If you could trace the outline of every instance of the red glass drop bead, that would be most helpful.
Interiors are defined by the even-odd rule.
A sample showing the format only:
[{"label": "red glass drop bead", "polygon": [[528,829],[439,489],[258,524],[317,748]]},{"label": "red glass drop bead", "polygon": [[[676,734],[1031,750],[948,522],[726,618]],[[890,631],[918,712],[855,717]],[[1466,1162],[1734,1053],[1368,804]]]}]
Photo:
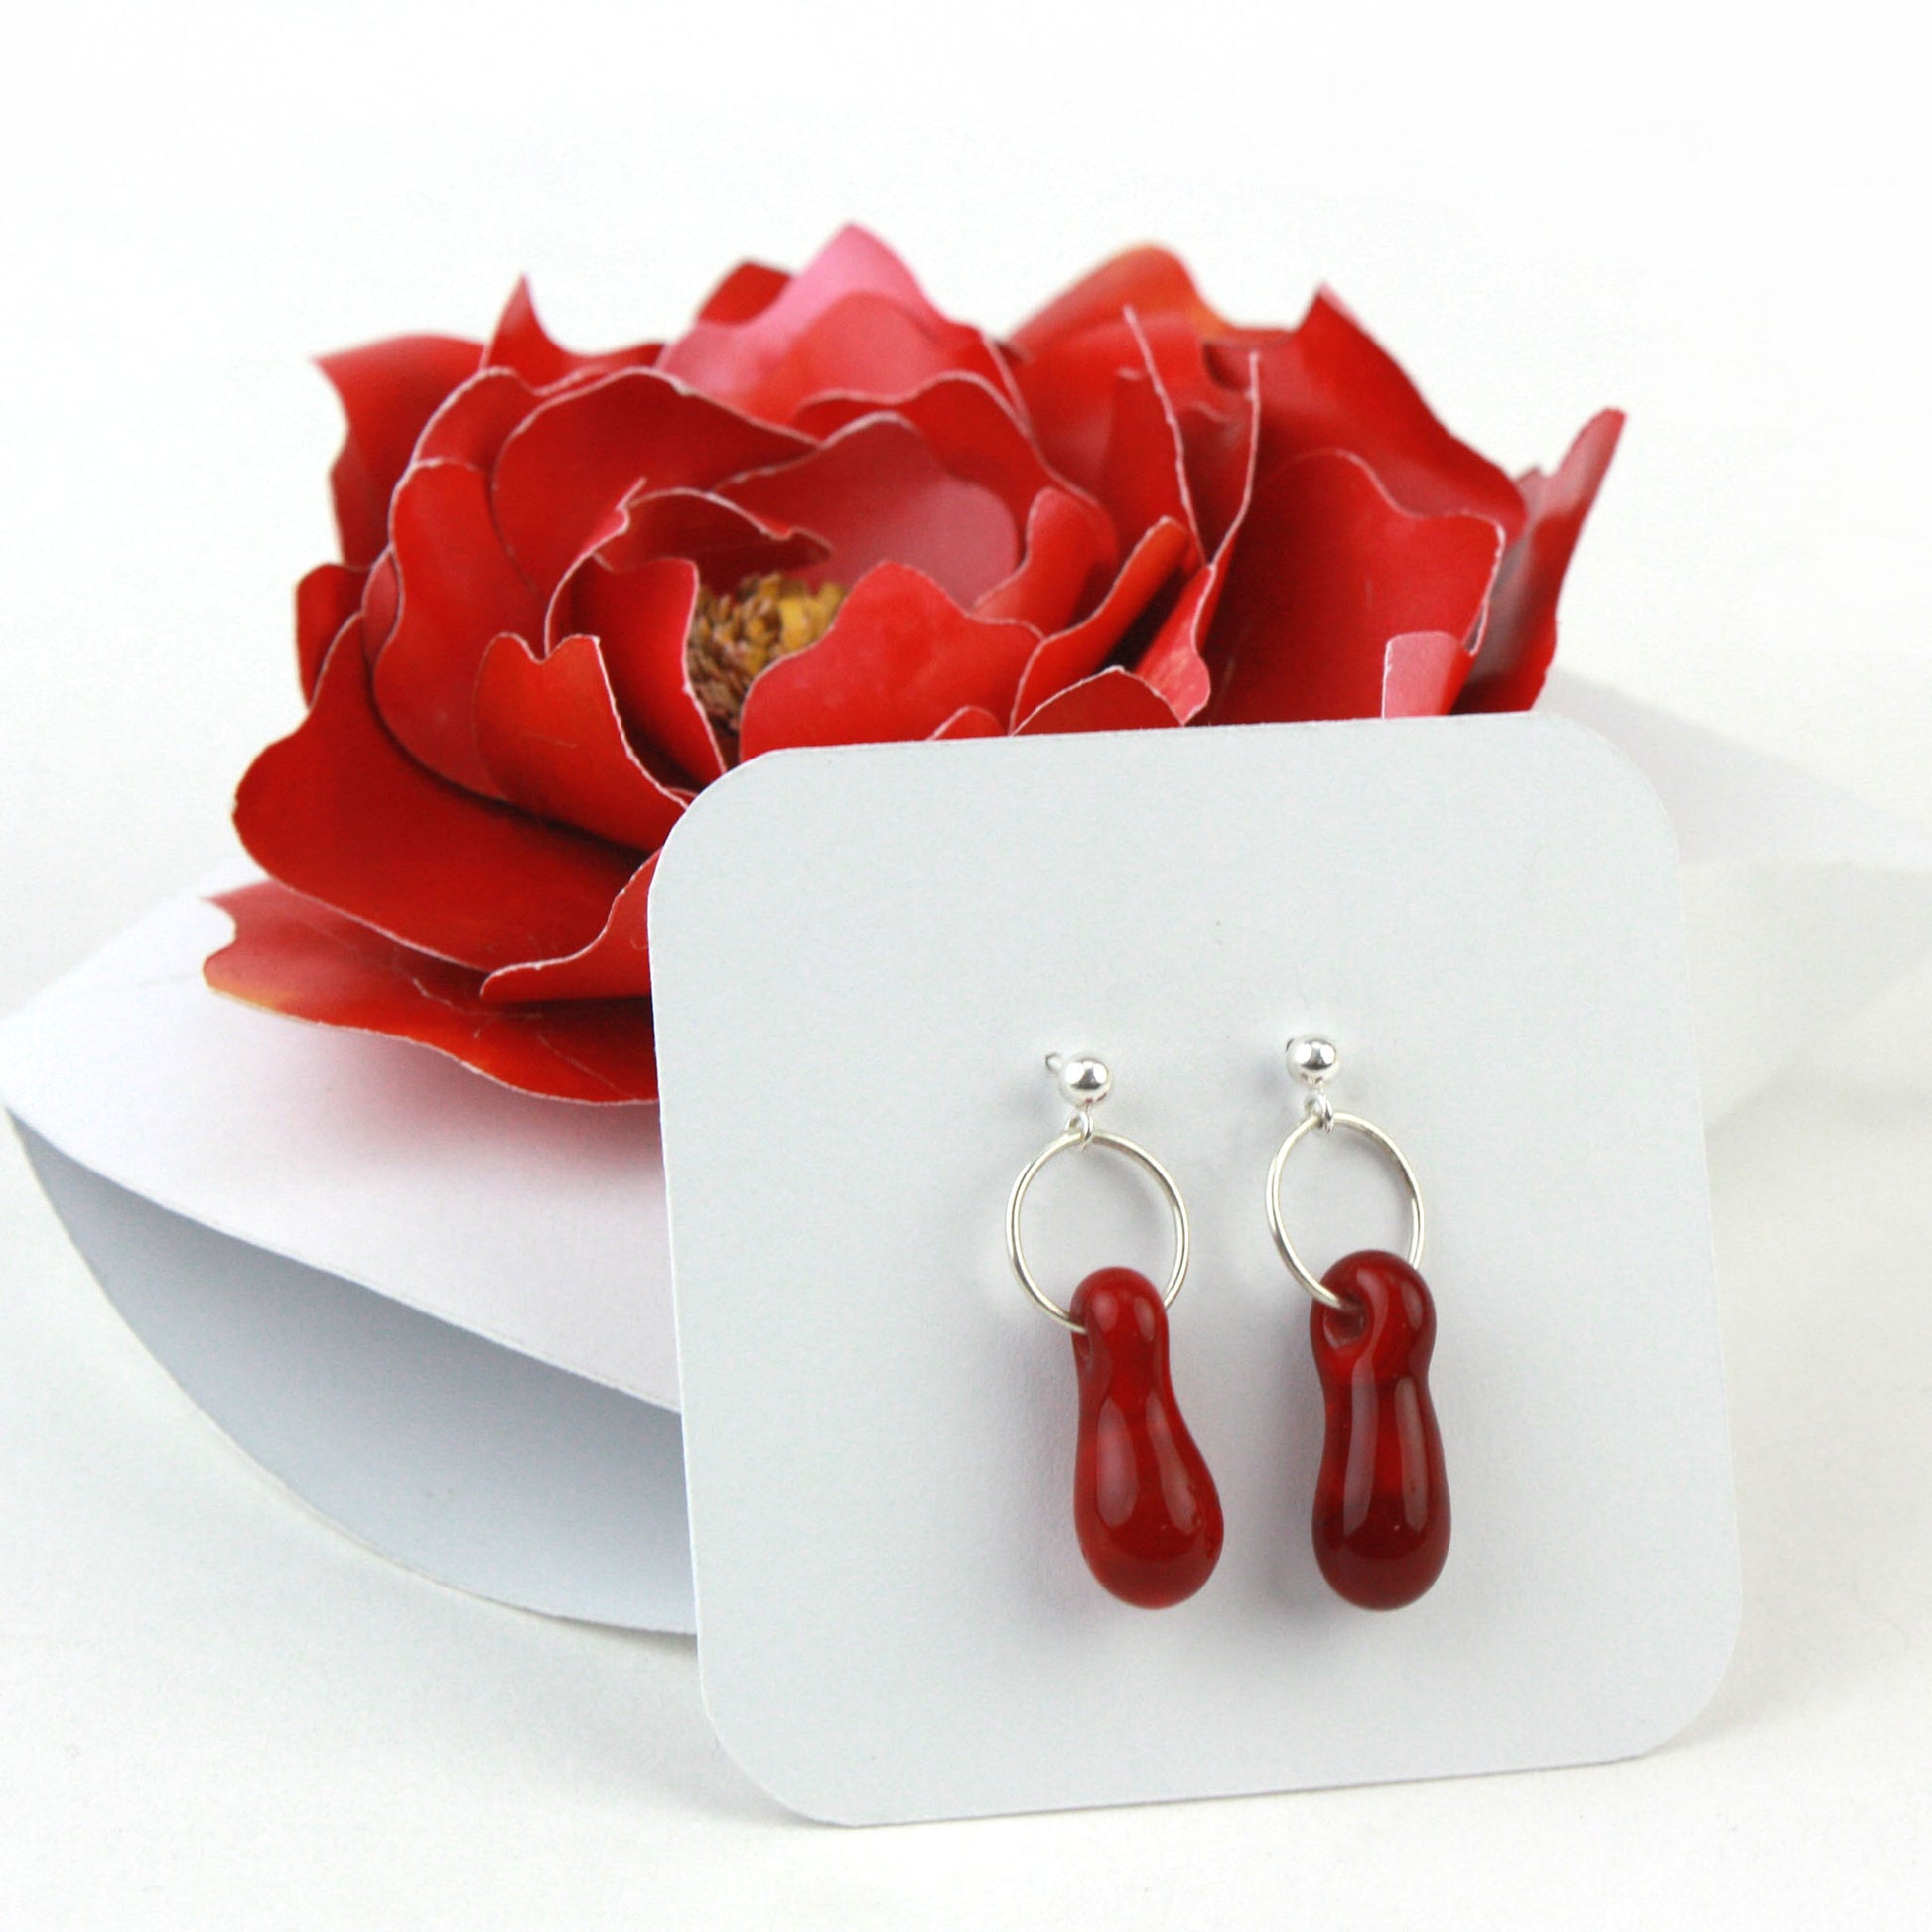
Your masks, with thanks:
[{"label": "red glass drop bead", "polygon": [[1068,1311],[1083,1327],[1072,1339],[1081,1397],[1074,1493],[1075,1527],[1084,1556],[1096,1580],[1118,1598],[1144,1608],[1164,1608],[1182,1601],[1199,1589],[1215,1567],[1223,1542],[1223,1516],[1213,1479],[1181,1416],[1170,1379],[1167,1312],[1159,1293],[1145,1276],[1124,1267],[1092,1272],[1075,1290]]},{"label": "red glass drop bead", "polygon": [[1325,1403],[1326,1439],[1315,1490],[1312,1527],[1315,1556],[1328,1583],[1343,1598],[1366,1609],[1392,1609],[1415,1601],[1433,1586],[1447,1559],[1451,1523],[1441,1437],[1426,1379],[1437,1328],[1432,1297],[1420,1274],[1399,1256],[1363,1250],[1338,1260],[1321,1279],[1347,1305],[1337,1311],[1317,1302],[1311,1311],[1311,1338]]}]

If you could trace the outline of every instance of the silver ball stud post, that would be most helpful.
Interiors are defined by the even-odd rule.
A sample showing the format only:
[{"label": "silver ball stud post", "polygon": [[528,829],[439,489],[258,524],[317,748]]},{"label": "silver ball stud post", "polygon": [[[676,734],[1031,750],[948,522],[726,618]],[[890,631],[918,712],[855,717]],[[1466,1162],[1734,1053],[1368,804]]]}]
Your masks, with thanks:
[{"label": "silver ball stud post", "polygon": [[1288,1063],[1296,1078],[1312,1091],[1318,1093],[1334,1075],[1338,1066],[1338,1051],[1333,1042],[1325,1037],[1311,1035],[1298,1035],[1288,1041],[1286,1051]]},{"label": "silver ball stud post", "polygon": [[1046,1065],[1053,1074],[1060,1094],[1077,1110],[1089,1109],[1107,1096],[1111,1089],[1112,1075],[1105,1062],[1091,1055],[1063,1055],[1055,1053],[1046,1056]]}]

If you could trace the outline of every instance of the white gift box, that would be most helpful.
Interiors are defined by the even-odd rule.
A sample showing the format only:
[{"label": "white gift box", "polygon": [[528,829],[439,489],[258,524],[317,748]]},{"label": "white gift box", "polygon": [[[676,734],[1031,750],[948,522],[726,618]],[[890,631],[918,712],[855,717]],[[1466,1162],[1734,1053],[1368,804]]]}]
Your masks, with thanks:
[{"label": "white gift box", "polygon": [[[693,1622],[662,1183],[653,1107],[592,1108],[513,1093],[410,1043],[300,1025],[217,998],[203,985],[201,961],[227,937],[226,917],[195,893],[162,906],[0,1026],[0,1091],[52,1202],[120,1313],[194,1400],[263,1466],[350,1533],[407,1566],[470,1590],[547,1612],[634,1627],[689,1631]],[[1559,674],[1543,702],[1611,739],[1649,777],[1670,811],[1680,850],[1706,1124],[1717,1122],[1771,1076],[1803,1040],[1851,1013],[1932,950],[1932,840],[1786,764],[1607,691]]]}]

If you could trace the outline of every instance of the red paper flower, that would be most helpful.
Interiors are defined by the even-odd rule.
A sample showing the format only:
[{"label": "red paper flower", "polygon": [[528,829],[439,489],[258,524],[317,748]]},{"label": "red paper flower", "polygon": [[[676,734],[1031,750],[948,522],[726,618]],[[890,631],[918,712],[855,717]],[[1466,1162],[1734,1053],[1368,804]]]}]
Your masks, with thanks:
[{"label": "red paper flower", "polygon": [[213,987],[283,1013],[416,1038],[516,1087],[590,1101],[653,1097],[646,899],[653,856],[695,792],[739,760],[779,746],[1528,707],[1552,658],[1559,585],[1622,426],[1614,411],[1588,424],[1555,475],[1512,480],[1439,424],[1401,370],[1326,294],[1295,330],[1236,328],[1209,310],[1174,257],[1144,248],[1107,263],[1001,343],[941,315],[880,242],[848,229],[796,277],[752,264],[733,271],[678,341],[587,357],[552,343],[520,287],[489,342],[401,338],[325,360],[349,422],[332,480],[343,554],[298,587],[296,634],[308,716],[253,762],[237,793],[236,825],[270,880],[222,897],[237,932],[206,969]]}]

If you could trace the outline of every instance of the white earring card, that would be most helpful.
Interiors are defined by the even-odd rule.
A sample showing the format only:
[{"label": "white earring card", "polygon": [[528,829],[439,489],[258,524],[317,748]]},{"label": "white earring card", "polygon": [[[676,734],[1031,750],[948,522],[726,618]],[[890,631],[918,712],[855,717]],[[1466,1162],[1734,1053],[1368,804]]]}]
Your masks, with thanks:
[{"label": "white earring card", "polygon": [[[701,1665],[707,1706],[727,1750],[773,1797],[819,1819],[882,1822],[1440,1776],[1617,1758],[1664,1742],[1705,1704],[1726,1665],[1739,1613],[1739,1579],[1674,842],[1654,793],[1607,744],[1561,720],[1514,716],[862,747],[760,758],[700,797],[661,860],[650,911],[676,1316]],[[1008,1269],[1002,1221],[1012,1180],[1067,1120],[1042,1059],[1051,1051],[1101,1055],[1115,1080],[1095,1123],[1144,1145],[1174,1174],[1192,1217],[1193,1263],[1171,1316],[1174,1391],[1220,1490],[1226,1549],[1200,1593],[1164,1612],[1119,1603],[1086,1571],[1071,1520],[1076,1395],[1071,1345]],[[1409,1608],[1369,1613],[1334,1597],[1317,1571],[1309,1526],[1323,1428],[1305,1296],[1273,1251],[1262,1190],[1273,1152],[1302,1110],[1282,1046],[1308,1031],[1339,1045],[1332,1100],[1397,1140],[1423,1188],[1439,1334],[1431,1376],[1454,1513],[1442,1579]],[[1120,1262],[1167,1279],[1168,1211],[1133,1165],[1086,1153],[1051,1163],[1027,1202],[1028,1256],[1061,1300],[1087,1270]],[[1404,1245],[1402,1195],[1368,1151],[1312,1136],[1290,1164],[1283,1208],[1318,1268],[1348,1247]]]}]

